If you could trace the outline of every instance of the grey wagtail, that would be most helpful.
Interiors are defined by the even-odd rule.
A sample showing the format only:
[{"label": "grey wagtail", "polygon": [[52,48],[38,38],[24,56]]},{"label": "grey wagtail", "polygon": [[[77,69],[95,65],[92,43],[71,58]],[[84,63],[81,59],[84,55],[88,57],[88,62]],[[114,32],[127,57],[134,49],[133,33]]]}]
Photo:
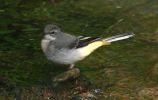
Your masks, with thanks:
[{"label": "grey wagtail", "polygon": [[44,29],[44,37],[41,41],[41,46],[43,51],[47,58],[55,63],[61,64],[70,65],[70,68],[73,68],[75,63],[81,60],[82,60],[89,55],[98,48],[102,46],[111,44],[111,42],[113,42],[129,38],[135,35],[132,33],[128,33],[117,35],[111,37],[105,38],[96,37],[92,37],[76,36],[72,35],[62,32],[58,26],[51,24],[47,25],[46,25]]}]

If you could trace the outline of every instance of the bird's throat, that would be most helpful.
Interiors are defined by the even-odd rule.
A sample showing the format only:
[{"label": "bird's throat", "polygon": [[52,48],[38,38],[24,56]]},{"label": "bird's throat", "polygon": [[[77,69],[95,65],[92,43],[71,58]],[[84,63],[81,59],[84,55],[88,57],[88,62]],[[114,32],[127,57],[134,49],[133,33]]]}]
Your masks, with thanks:
[{"label": "bird's throat", "polygon": [[50,41],[45,39],[42,39],[41,44],[42,49],[45,54],[47,48]]}]

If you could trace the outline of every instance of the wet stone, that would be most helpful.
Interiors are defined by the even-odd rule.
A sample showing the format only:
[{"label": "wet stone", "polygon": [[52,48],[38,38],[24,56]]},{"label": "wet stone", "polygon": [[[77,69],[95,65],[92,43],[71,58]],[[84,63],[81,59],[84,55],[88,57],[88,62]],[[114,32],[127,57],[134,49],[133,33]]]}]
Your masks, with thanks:
[{"label": "wet stone", "polygon": [[54,77],[52,81],[54,82],[52,83],[58,83],[66,81],[72,79],[74,79],[80,76],[80,70],[78,68],[74,68],[70,70],[69,70]]}]

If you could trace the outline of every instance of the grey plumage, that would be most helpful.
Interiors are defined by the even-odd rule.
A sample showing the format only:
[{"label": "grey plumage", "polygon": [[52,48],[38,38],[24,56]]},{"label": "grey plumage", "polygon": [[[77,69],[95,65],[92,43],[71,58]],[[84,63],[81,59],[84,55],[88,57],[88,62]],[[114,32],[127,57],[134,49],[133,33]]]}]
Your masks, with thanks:
[{"label": "grey plumage", "polygon": [[[46,45],[43,42],[44,41],[48,39],[47,45],[44,51],[44,52],[48,59],[52,60],[54,62],[62,64],[71,64],[72,60],[74,63],[75,58],[71,60],[68,60],[76,56],[75,53],[73,55],[73,49],[76,45],[78,42],[78,38],[75,36],[65,33],[61,32],[59,28],[57,26],[53,25],[47,25],[44,30],[44,32],[46,35],[44,39],[42,40],[42,46]],[[54,37],[54,39],[49,38],[50,36]],[[72,51],[70,50],[71,48],[72,50]],[[69,53],[69,57],[68,55]],[[46,37],[47,36],[49,37]]]},{"label": "grey plumage", "polygon": [[51,45],[56,46],[54,47],[59,49],[71,47],[74,43],[78,41],[76,36],[71,35],[60,31],[60,28],[55,25],[47,25],[44,30],[44,33],[47,34],[51,34],[52,31],[52,36],[55,36],[55,38],[58,38],[54,41],[50,41],[49,46],[53,46]]},{"label": "grey plumage", "polygon": [[[71,48],[76,44],[78,40],[77,37],[71,35],[66,33],[60,32],[57,34],[56,35],[57,40],[56,38],[56,40],[51,42],[51,44],[55,45],[57,49],[58,48],[60,49],[65,48]],[[62,41],[61,42],[61,40],[62,40]]]}]

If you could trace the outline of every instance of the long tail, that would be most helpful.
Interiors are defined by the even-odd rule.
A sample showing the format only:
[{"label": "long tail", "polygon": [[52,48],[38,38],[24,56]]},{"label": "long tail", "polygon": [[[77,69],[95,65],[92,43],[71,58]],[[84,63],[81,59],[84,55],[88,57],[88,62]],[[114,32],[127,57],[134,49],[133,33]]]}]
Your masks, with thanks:
[{"label": "long tail", "polygon": [[121,40],[126,39],[127,39],[134,36],[136,34],[132,33],[127,33],[123,34],[117,35],[111,37],[105,38],[105,41],[109,43]]}]

